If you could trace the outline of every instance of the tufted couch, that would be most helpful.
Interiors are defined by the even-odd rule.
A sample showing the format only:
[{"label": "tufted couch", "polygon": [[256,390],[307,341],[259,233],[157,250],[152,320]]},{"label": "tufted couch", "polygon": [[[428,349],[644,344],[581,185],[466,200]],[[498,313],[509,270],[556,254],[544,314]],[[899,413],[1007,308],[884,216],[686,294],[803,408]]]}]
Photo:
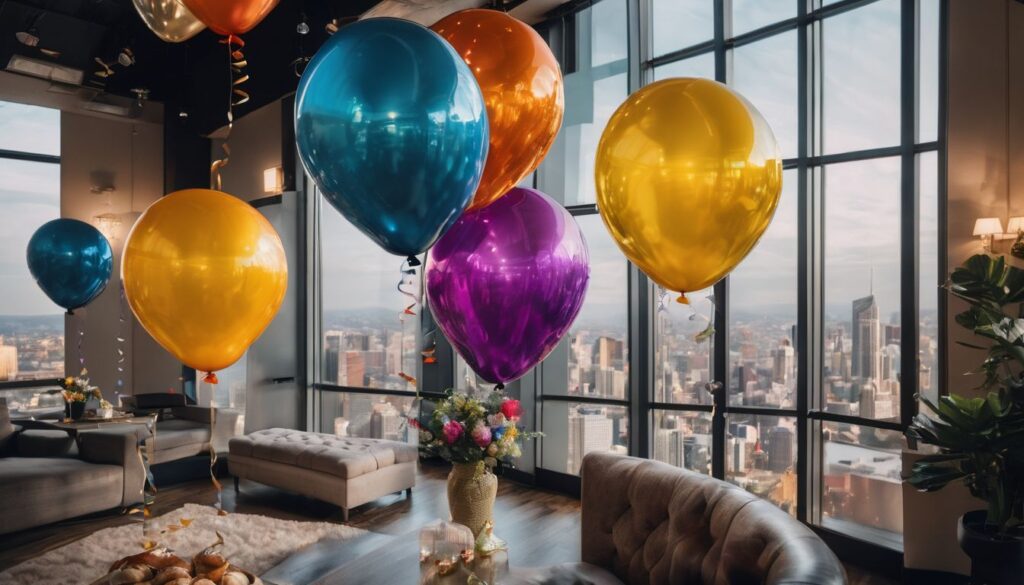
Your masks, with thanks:
[{"label": "tufted couch", "polygon": [[418,451],[415,446],[394,441],[345,437],[273,427],[229,440],[228,466],[238,490],[238,479],[248,479],[332,503],[341,507],[346,522],[350,509],[389,494],[411,489],[415,484]]},{"label": "tufted couch", "polygon": [[834,554],[810,529],[772,505],[733,485],[658,462],[594,452],[585,456],[582,466],[582,562],[517,573],[511,581],[518,584],[579,584],[680,585],[684,584],[719,585],[770,584],[840,585],[846,583],[844,571]]}]

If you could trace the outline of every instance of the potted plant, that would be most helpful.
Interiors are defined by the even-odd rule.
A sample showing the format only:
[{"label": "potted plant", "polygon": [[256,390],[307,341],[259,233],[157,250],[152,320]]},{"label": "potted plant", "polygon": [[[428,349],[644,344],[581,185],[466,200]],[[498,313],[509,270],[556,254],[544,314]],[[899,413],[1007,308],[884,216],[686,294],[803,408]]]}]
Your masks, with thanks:
[{"label": "potted plant", "polygon": [[420,449],[428,455],[437,456],[453,464],[447,487],[449,506],[453,522],[467,526],[477,538],[491,519],[497,488],[496,472],[513,463],[521,454],[521,442],[541,434],[525,432],[518,423],[523,411],[518,400],[509,398],[495,390],[482,399],[448,389],[430,416],[423,423],[412,419],[411,424],[419,429]]},{"label": "potted plant", "polygon": [[963,344],[987,352],[978,372],[984,376],[980,389],[985,396],[968,398],[952,394],[939,399],[937,403],[921,398],[934,417],[918,414],[907,431],[908,437],[938,448],[938,453],[924,456],[914,464],[907,482],[922,491],[936,491],[955,481],[962,481],[974,496],[986,502],[988,509],[969,512],[960,518],[958,536],[962,549],[972,558],[972,580],[977,583],[1007,584],[1019,583],[1024,570],[1024,376],[1024,323],[1019,306],[1024,300],[1024,271],[1007,265],[1004,258],[977,254],[952,273],[947,287],[951,294],[967,303],[969,308],[956,316],[956,322],[987,341],[988,345]]},{"label": "potted plant", "polygon": [[67,377],[59,381],[62,391],[62,395],[65,401],[65,418],[72,420],[80,420],[84,415],[87,402],[91,399],[102,400],[102,395],[99,388],[92,385],[87,377],[87,370],[83,369],[78,377]]}]

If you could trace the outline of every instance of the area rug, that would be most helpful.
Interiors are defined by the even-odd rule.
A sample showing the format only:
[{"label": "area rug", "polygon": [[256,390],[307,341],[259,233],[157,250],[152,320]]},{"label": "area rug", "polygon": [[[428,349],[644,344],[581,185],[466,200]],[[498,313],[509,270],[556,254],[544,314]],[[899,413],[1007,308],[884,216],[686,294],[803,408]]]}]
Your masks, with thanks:
[{"label": "area rug", "polygon": [[[158,542],[186,559],[217,541],[216,531],[224,537],[223,553],[234,564],[258,575],[273,567],[301,548],[324,539],[346,540],[367,533],[361,529],[333,523],[283,520],[259,515],[232,513],[220,517],[215,508],[193,504],[187,505],[150,521],[161,533]],[[125,556],[141,552],[142,527],[140,522],[101,530],[79,540],[22,563],[0,574],[0,584],[87,584],[106,573],[112,562]]]}]

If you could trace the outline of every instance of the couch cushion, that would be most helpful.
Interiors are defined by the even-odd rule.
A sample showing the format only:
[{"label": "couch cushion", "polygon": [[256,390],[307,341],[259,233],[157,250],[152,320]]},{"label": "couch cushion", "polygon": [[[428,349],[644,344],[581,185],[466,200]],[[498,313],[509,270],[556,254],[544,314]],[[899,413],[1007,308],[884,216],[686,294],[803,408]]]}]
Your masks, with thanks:
[{"label": "couch cushion", "polygon": [[42,458],[51,457],[77,457],[78,451],[74,438],[63,430],[52,430],[30,429],[18,433],[16,443],[18,457]]},{"label": "couch cushion", "polygon": [[357,477],[397,463],[414,462],[419,454],[415,446],[393,441],[347,437],[337,437],[332,435],[274,428],[255,432],[245,436],[232,438],[229,443],[229,455],[249,457],[310,469],[348,479]]},{"label": "couch cushion", "polygon": [[123,468],[115,465],[99,465],[72,458],[42,458],[10,457],[0,459],[0,533],[6,533],[120,506],[122,501],[124,472]]},{"label": "couch cushion", "polygon": [[184,419],[167,419],[156,423],[156,450],[159,451],[171,449],[187,445],[204,444],[209,442],[211,433],[211,426]]}]

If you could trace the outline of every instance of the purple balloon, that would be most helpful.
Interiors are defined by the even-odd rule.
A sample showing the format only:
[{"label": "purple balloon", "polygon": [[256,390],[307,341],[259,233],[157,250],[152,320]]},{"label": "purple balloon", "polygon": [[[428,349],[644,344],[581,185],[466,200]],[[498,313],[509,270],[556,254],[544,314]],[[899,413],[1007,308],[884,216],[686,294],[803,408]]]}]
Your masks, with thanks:
[{"label": "purple balloon", "polygon": [[426,271],[427,296],[431,311],[442,331],[477,374],[489,382],[501,384],[517,379],[543,360],[564,336],[581,309],[589,279],[589,253],[582,233],[572,215],[546,195],[533,189],[515,188],[486,208],[464,214],[438,241],[430,251]]}]

